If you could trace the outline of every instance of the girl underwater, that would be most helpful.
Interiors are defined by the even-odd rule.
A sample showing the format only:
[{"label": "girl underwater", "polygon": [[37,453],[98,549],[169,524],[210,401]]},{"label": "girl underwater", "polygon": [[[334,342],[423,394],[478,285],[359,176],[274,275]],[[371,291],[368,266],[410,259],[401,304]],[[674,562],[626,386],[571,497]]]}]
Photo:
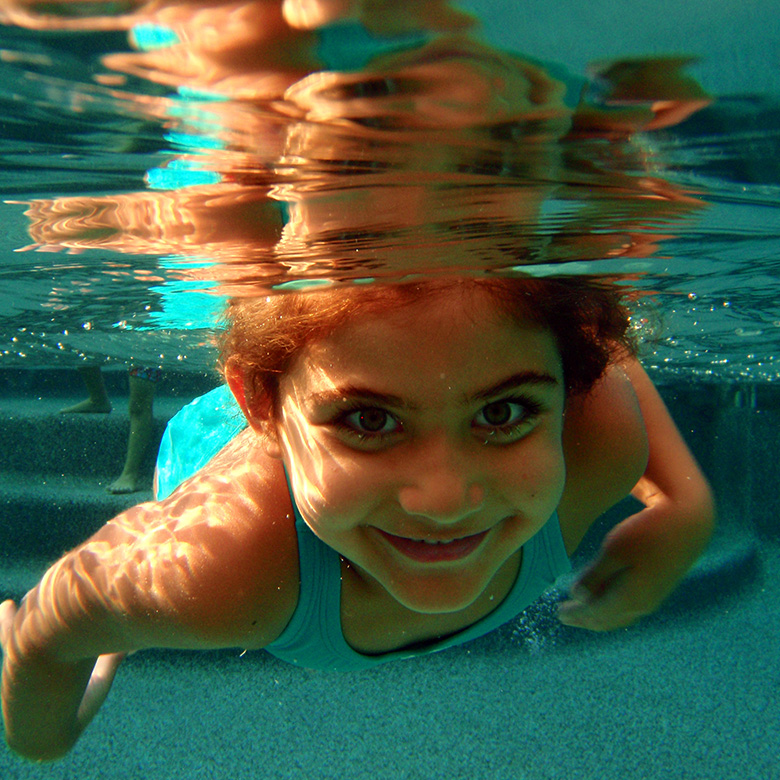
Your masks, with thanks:
[{"label": "girl underwater", "polygon": [[438,650],[470,640],[512,619],[571,567],[569,559],[596,518],[631,492],[644,506],[613,528],[558,610],[562,622],[596,631],[627,626],[658,607],[702,551],[712,531],[714,512],[710,489],[650,381],[634,356],[626,311],[615,287],[579,278],[444,277],[396,284],[350,285],[231,300],[221,362],[222,373],[248,425],[166,497],[128,509],[52,566],[18,607],[9,600],[0,605],[0,634],[3,650],[2,702],[7,742],[17,753],[42,761],[66,754],[102,704],[125,654],[146,648],[266,648],[279,657],[307,667],[349,670]]}]

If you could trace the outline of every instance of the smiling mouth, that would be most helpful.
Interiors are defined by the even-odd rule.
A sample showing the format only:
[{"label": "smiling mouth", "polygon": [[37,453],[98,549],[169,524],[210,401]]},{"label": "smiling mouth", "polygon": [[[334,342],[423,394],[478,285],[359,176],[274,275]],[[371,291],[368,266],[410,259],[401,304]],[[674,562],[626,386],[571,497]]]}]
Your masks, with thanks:
[{"label": "smiling mouth", "polygon": [[447,541],[428,541],[408,538],[394,535],[380,529],[376,529],[383,538],[395,549],[406,557],[417,562],[426,563],[447,562],[460,560],[467,557],[479,547],[489,532],[488,530],[476,534]]}]

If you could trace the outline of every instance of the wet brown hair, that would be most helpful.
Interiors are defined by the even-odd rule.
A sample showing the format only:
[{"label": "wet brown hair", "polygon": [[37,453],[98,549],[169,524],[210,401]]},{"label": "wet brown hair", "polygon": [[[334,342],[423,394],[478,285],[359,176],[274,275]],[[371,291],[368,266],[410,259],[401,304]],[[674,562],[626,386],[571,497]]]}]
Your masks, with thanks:
[{"label": "wet brown hair", "polygon": [[581,277],[494,277],[452,278],[389,284],[334,286],[316,290],[284,292],[265,297],[231,299],[226,312],[227,326],[222,339],[220,367],[223,372],[230,368],[241,373],[250,407],[254,398],[270,399],[276,409],[279,382],[297,355],[306,345],[327,336],[348,320],[365,315],[391,310],[455,289],[467,294],[481,291],[493,299],[497,308],[513,319],[538,323],[554,335],[561,357],[567,394],[584,394],[596,383],[610,363],[636,351],[622,289],[610,283]]}]

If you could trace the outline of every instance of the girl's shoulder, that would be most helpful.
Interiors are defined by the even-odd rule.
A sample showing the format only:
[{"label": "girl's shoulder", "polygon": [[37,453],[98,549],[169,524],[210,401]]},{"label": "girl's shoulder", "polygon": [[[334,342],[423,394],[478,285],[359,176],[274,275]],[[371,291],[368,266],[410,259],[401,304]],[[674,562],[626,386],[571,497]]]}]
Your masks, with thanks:
[{"label": "girl's shoulder", "polygon": [[189,647],[261,647],[275,639],[285,627],[296,607],[298,590],[298,553],[293,510],[282,463],[265,455],[249,429],[237,437],[200,470],[161,502],[140,505],[112,521],[114,544],[121,540],[133,560],[139,610],[152,609]]},{"label": "girl's shoulder", "polygon": [[646,469],[648,458],[648,439],[644,421],[635,392],[630,380],[619,366],[614,365],[588,394],[571,398],[567,403],[564,425],[563,443],[567,474],[565,490],[558,511],[567,551],[571,554],[596,518],[630,493]]}]

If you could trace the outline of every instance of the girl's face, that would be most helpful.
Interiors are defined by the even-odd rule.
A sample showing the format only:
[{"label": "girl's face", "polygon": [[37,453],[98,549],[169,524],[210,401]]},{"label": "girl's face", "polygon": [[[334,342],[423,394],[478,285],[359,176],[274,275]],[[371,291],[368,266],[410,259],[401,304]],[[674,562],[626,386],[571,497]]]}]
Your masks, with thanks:
[{"label": "girl's face", "polygon": [[518,324],[497,309],[485,294],[454,291],[388,311],[358,318],[304,349],[281,381],[276,432],[297,505],[311,531],[353,564],[366,581],[377,583],[406,608],[427,614],[465,609],[483,592],[499,568],[543,526],[559,504],[566,476],[561,444],[564,393],[561,361],[553,336],[530,321]]}]

